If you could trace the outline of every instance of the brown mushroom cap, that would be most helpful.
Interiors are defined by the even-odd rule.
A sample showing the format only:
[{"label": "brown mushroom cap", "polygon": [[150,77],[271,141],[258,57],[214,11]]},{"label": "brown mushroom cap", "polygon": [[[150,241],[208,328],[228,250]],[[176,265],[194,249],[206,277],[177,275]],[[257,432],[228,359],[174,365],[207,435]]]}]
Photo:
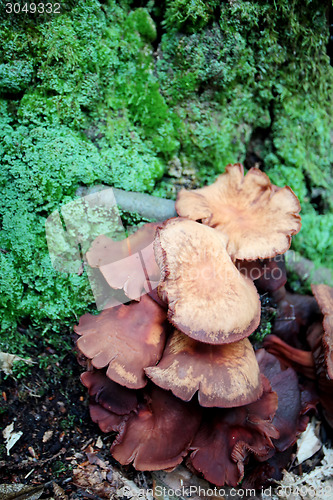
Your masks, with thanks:
[{"label": "brown mushroom cap", "polygon": [[202,220],[203,223],[215,228],[227,235],[228,239],[227,250],[233,259],[252,260],[259,258],[271,258],[278,254],[284,253],[290,246],[292,235],[298,233],[301,227],[299,212],[301,208],[297,197],[289,187],[279,188],[271,183],[267,175],[256,168],[251,168],[244,178],[244,169],[241,164],[227,165],[224,175],[220,175],[212,185],[193,191],[180,190],[176,203],[177,214],[195,220]]},{"label": "brown mushroom cap", "polygon": [[91,371],[84,372],[81,376],[81,381],[84,386],[88,388],[89,395],[95,399],[93,400],[105,409],[118,415],[127,415],[137,407],[138,401],[136,392],[120,385],[114,382],[107,377],[103,371],[99,370]]},{"label": "brown mushroom cap", "polygon": [[225,248],[226,242],[225,236],[211,228],[190,220],[181,218],[175,218],[165,222],[156,232],[155,243],[155,251],[156,259],[161,271],[161,280],[158,291],[162,299],[169,304],[168,318],[177,328],[192,338],[199,341],[212,344],[220,344],[234,342],[250,335],[258,326],[260,319],[260,300],[256,289],[252,281],[241,274],[233,264]]},{"label": "brown mushroom cap", "polygon": [[161,360],[157,366],[146,368],[145,372],[152,381],[161,388],[172,391],[174,395],[185,401],[189,401],[198,390],[199,405],[207,407],[235,407],[251,403],[259,398],[262,393],[262,387],[258,364],[251,343],[247,338],[234,343],[215,346],[198,342],[176,330],[168,341]]},{"label": "brown mushroom cap", "polygon": [[125,429],[116,439],[111,448],[111,452],[114,458],[124,465],[132,463],[137,470],[156,470],[173,468],[180,463],[188,452],[191,443],[199,427],[201,419],[201,413],[198,407],[182,401],[176,398],[169,392],[164,391],[156,387],[151,387],[150,394],[146,393],[146,402],[140,405],[137,412],[131,414],[126,423]]},{"label": "brown mushroom cap", "polygon": [[293,347],[300,348],[304,347],[304,335],[307,329],[313,322],[317,320],[320,315],[320,311],[317,303],[314,297],[306,295],[302,295],[288,292],[283,287],[278,292],[280,297],[276,297],[277,293],[273,294],[273,298],[277,304],[277,313],[273,325],[272,333],[276,335]]},{"label": "brown mushroom cap", "polygon": [[124,416],[118,415],[114,413],[107,410],[98,404],[94,403],[89,403],[89,411],[92,421],[98,425],[102,432],[108,433],[112,431],[116,432],[120,432],[123,425],[125,421]]},{"label": "brown mushroom cap", "polygon": [[88,390],[90,396],[89,409],[92,421],[98,424],[100,428],[103,432],[121,432],[130,413],[136,410],[138,403],[137,391],[131,390],[116,383],[110,380],[102,370],[85,371],[81,376],[81,381]]},{"label": "brown mushroom cap", "polygon": [[204,419],[196,436],[191,446],[192,453],[189,458],[190,464],[196,471],[201,472],[207,480],[218,486],[226,484],[235,487],[244,476],[244,462],[250,453],[254,454],[257,459],[264,460],[274,453],[272,438],[279,438],[279,433],[273,425],[272,420],[277,408],[277,394],[273,392],[267,379],[262,375],[264,391],[260,399],[252,404],[230,409],[222,409],[206,410]]},{"label": "brown mushroom cap", "polygon": [[145,386],[147,381],[144,372],[144,368],[156,364],[160,358],[165,344],[165,326],[166,311],[146,294],[139,302],[134,302],[128,305],[123,305],[102,311],[99,315],[86,314],[80,318],[79,325],[74,328],[81,337],[77,342],[78,348],[87,358],[91,359],[94,367],[99,369],[108,366],[106,373],[110,379],[129,388],[141,388]]},{"label": "brown mushroom cap", "polygon": [[127,297],[138,301],[140,297],[155,286],[152,282],[159,282],[160,275],[158,267],[155,261],[153,246],[153,241],[158,223],[147,223],[127,238],[120,241],[116,241],[103,235],[96,238],[86,256],[90,266],[99,269],[107,282],[113,289],[123,289]]},{"label": "brown mushroom cap", "polygon": [[324,333],[322,338],[322,342],[325,354],[325,358],[327,369],[327,373],[330,379],[333,379],[333,288],[327,285],[321,284],[319,285],[311,285],[312,291],[324,316],[323,323]]},{"label": "brown mushroom cap", "polygon": [[302,401],[302,396],[298,381],[297,375],[293,368],[282,369],[279,360],[274,356],[263,349],[260,349],[255,353],[260,367],[260,371],[267,377],[273,390],[277,393],[278,399],[278,407],[273,419],[273,424],[279,432],[279,438],[274,440],[274,446],[278,451],[283,452],[295,443],[299,434],[305,430],[309,420],[308,416],[304,415],[304,412],[315,407],[310,404],[307,408],[307,401]]},{"label": "brown mushroom cap", "polygon": [[235,264],[238,270],[244,275],[255,281],[255,284],[260,293],[268,292],[269,293],[274,292],[282,287],[286,283],[287,279],[286,267],[285,267],[283,255],[278,255],[271,259],[258,259],[254,261],[240,260],[236,260]]}]

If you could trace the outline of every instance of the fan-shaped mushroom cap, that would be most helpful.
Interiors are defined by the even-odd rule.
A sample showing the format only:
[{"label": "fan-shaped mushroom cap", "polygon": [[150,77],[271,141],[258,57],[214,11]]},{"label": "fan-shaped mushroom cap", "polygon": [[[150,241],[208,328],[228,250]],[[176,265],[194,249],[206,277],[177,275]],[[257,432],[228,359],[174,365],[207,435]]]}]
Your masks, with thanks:
[{"label": "fan-shaped mushroom cap", "polygon": [[323,406],[325,419],[333,429],[333,400],[332,396],[333,390],[333,288],[327,285],[311,285],[316,300],[324,317],[322,322],[313,323],[308,330],[307,335],[307,341],[311,348],[315,367],[317,385],[319,394],[320,402]]},{"label": "fan-shaped mushroom cap", "polygon": [[273,423],[280,435],[279,438],[274,440],[274,445],[277,450],[281,452],[285,450],[295,443],[299,434],[305,430],[309,419],[304,413],[315,406],[310,404],[306,401],[302,402],[300,389],[296,373],[293,368],[282,369],[279,360],[274,356],[263,349],[260,349],[255,353],[260,367],[260,371],[268,378],[272,388],[278,394],[278,407],[273,419]]},{"label": "fan-shaped mushroom cap", "polygon": [[100,369],[95,371],[90,371],[84,372],[81,376],[81,381],[84,386],[88,388],[89,395],[93,397],[95,402],[99,404],[104,408],[118,415],[127,415],[137,407],[138,401],[136,392],[113,382]]},{"label": "fan-shaped mushroom cap", "polygon": [[124,465],[132,463],[137,470],[156,470],[173,468],[180,463],[188,452],[189,447],[199,427],[201,419],[201,413],[198,407],[181,401],[173,396],[170,392],[165,391],[153,386],[149,396],[146,392],[146,402],[140,406],[137,412],[130,415],[124,430],[114,442],[111,448],[111,452],[114,458]]},{"label": "fan-shaped mushroom cap", "polygon": [[248,404],[258,399],[262,393],[262,387],[258,364],[250,341],[246,339],[233,343],[215,346],[198,342],[176,330],[168,341],[161,360],[157,367],[150,367],[145,369],[147,375],[155,384],[164,389],[170,389],[174,395],[188,402],[198,390],[199,405],[207,407],[234,407]]},{"label": "fan-shaped mushroom cap", "polygon": [[312,291],[324,316],[323,323],[324,333],[322,338],[322,342],[324,350],[327,369],[327,373],[330,379],[333,379],[333,288],[327,285],[321,284],[319,285],[311,285]]},{"label": "fan-shaped mushroom cap", "polygon": [[292,235],[298,233],[301,227],[299,212],[301,208],[297,197],[289,187],[279,188],[271,183],[267,175],[255,168],[251,168],[244,178],[244,168],[241,164],[227,165],[225,174],[220,175],[212,185],[193,191],[180,190],[175,207],[180,216],[200,221],[221,231],[228,236],[227,252],[235,259],[242,259],[254,260],[258,258],[270,258],[285,252],[290,246]]},{"label": "fan-shaped mushroom cap", "polygon": [[86,256],[90,267],[98,267],[107,282],[113,289],[123,289],[127,297],[135,300],[139,300],[140,296],[153,288],[156,284],[151,283],[159,281],[160,275],[158,267],[155,261],[153,246],[153,241],[158,223],[147,223],[126,239],[119,241],[115,241],[103,235],[96,238]]},{"label": "fan-shaped mushroom cap", "polygon": [[99,315],[86,314],[80,318],[79,325],[74,328],[81,337],[77,342],[78,349],[90,360],[95,368],[103,368],[108,366],[106,373],[111,380],[130,388],[141,388],[145,386],[147,381],[144,372],[144,368],[156,364],[160,358],[165,344],[165,326],[166,311],[146,294],[139,302],[134,302],[128,305],[123,305],[102,311]]},{"label": "fan-shaped mushroom cap", "polygon": [[88,390],[91,399],[89,406],[90,415],[93,422],[97,423],[103,432],[110,432],[112,431],[121,432],[124,426],[129,414],[137,408],[138,404],[137,392],[122,386],[110,380],[102,370],[86,371],[81,376],[81,381]]},{"label": "fan-shaped mushroom cap", "polygon": [[199,341],[212,344],[218,344],[234,342],[250,335],[258,326],[260,319],[260,300],[256,289],[251,280],[243,276],[235,267],[225,249],[226,237],[213,229],[193,221],[181,218],[175,218],[165,222],[156,232],[154,248],[157,262],[161,270],[161,280],[158,291],[162,299],[169,304],[168,318],[177,328],[192,338]]},{"label": "fan-shaped mushroom cap", "polygon": [[[330,365],[329,349],[327,345],[327,340],[323,341],[325,336],[327,339],[327,332],[323,332],[323,325],[320,321],[311,325],[307,333],[307,340],[311,348],[312,352],[306,354],[311,354],[313,359],[312,359],[314,366],[313,370],[315,376],[314,376],[318,390],[320,402],[323,407],[325,419],[333,429],[333,400],[332,396],[333,392],[333,379],[330,375],[328,369]],[[301,366],[302,373],[304,373],[304,367]]]},{"label": "fan-shaped mushroom cap", "polygon": [[279,297],[276,299],[276,293],[273,294],[273,298],[277,304],[277,313],[273,325],[272,333],[284,340],[290,345],[299,348],[304,347],[304,334],[311,323],[320,317],[320,311],[317,303],[314,297],[306,295],[291,293],[285,290],[281,294],[282,288],[279,292]]},{"label": "fan-shaped mushroom cap", "polygon": [[277,394],[273,392],[267,379],[262,375],[264,391],[260,399],[252,404],[236,408],[222,410],[224,409],[205,410],[205,417],[191,446],[192,452],[189,459],[190,463],[196,471],[201,472],[207,480],[218,486],[227,484],[235,487],[244,476],[244,462],[251,452],[258,458],[264,460],[274,452],[272,438],[279,438],[279,433],[271,422],[277,408]]},{"label": "fan-shaped mushroom cap", "polygon": [[98,404],[94,403],[89,403],[89,411],[92,421],[98,425],[102,432],[108,433],[112,431],[116,432],[120,432],[125,422],[125,417],[121,415],[118,415],[112,412],[107,410]]}]

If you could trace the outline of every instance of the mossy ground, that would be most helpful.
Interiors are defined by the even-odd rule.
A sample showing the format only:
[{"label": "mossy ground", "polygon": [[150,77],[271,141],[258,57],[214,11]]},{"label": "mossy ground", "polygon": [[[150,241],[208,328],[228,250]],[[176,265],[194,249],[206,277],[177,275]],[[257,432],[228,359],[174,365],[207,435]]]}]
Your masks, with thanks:
[{"label": "mossy ground", "polygon": [[[1,350],[24,355],[36,332],[53,346],[82,314],[95,306],[86,273],[61,273],[52,267],[45,237],[45,222],[50,213],[74,199],[77,188],[102,183],[128,190],[147,192],[160,196],[175,197],[175,185],[193,187],[213,181],[229,162],[243,161],[246,167],[260,166],[277,185],[290,185],[302,201],[303,230],[294,240],[294,248],[320,265],[333,266],[332,233],[333,229],[332,136],[332,109],[331,104],[333,73],[327,52],[329,2],[275,0],[220,2],[216,0],[121,1],[78,0],[62,2],[60,15],[1,14],[0,41],[0,162],[0,236]],[[59,349],[67,353],[68,346]]]}]

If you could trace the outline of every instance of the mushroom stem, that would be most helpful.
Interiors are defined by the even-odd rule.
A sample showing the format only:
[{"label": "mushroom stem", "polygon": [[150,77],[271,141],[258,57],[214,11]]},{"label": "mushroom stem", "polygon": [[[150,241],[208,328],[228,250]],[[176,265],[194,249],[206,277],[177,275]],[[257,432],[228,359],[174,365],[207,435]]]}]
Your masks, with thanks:
[{"label": "mushroom stem", "polygon": [[264,346],[267,351],[274,355],[288,366],[291,366],[302,373],[307,377],[313,380],[316,379],[314,359],[311,351],[306,351],[292,347],[275,335],[268,335],[264,341]]}]

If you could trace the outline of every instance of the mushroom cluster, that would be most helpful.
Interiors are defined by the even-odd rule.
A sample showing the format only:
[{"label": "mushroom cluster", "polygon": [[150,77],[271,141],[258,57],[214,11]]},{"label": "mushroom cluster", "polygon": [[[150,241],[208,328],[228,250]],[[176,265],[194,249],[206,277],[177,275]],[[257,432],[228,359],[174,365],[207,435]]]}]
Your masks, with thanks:
[{"label": "mushroom cluster", "polygon": [[[276,357],[262,349],[255,352],[248,338],[260,325],[261,304],[259,292],[262,288],[274,291],[285,284],[285,275],[277,258],[289,248],[292,235],[300,231],[299,201],[291,189],[274,187],[263,172],[253,167],[245,176],[242,164],[227,166],[214,184],[194,191],[180,191],[176,203],[178,216],[160,223],[147,224],[125,240],[118,242],[101,235],[94,242],[87,255],[88,265],[98,268],[110,287],[125,294],[127,303],[114,303],[97,315],[85,314],[74,329],[80,337],[77,342],[78,349],[88,360],[88,369],[81,377],[91,396],[90,415],[103,432],[116,432],[110,453],[123,465],[132,463],[137,470],[172,469],[185,459],[188,467],[216,485],[237,485],[244,477],[244,466],[252,456],[259,463],[290,448],[307,424],[306,412],[314,406],[302,392],[293,368],[284,368]],[[288,379],[288,395],[284,388]],[[275,269],[282,271],[273,277]]]},{"label": "mushroom cluster", "polygon": [[[285,340],[283,335],[280,330],[265,338],[265,345],[266,349],[280,359],[286,366],[291,366],[308,379],[314,381],[318,395],[323,411],[323,416],[331,428],[333,428],[333,314],[333,288],[324,284],[312,285],[312,290],[314,297],[304,297],[304,302],[307,306],[307,319],[312,311],[311,321],[305,321],[307,327],[303,341],[303,347],[294,347],[296,342],[300,343],[300,338],[297,334],[293,343],[290,339]],[[299,305],[295,312],[295,320],[299,320],[300,316],[304,321],[304,311]],[[296,296],[296,300],[297,306],[300,302],[300,298]],[[308,307],[310,302],[312,307]]]}]

